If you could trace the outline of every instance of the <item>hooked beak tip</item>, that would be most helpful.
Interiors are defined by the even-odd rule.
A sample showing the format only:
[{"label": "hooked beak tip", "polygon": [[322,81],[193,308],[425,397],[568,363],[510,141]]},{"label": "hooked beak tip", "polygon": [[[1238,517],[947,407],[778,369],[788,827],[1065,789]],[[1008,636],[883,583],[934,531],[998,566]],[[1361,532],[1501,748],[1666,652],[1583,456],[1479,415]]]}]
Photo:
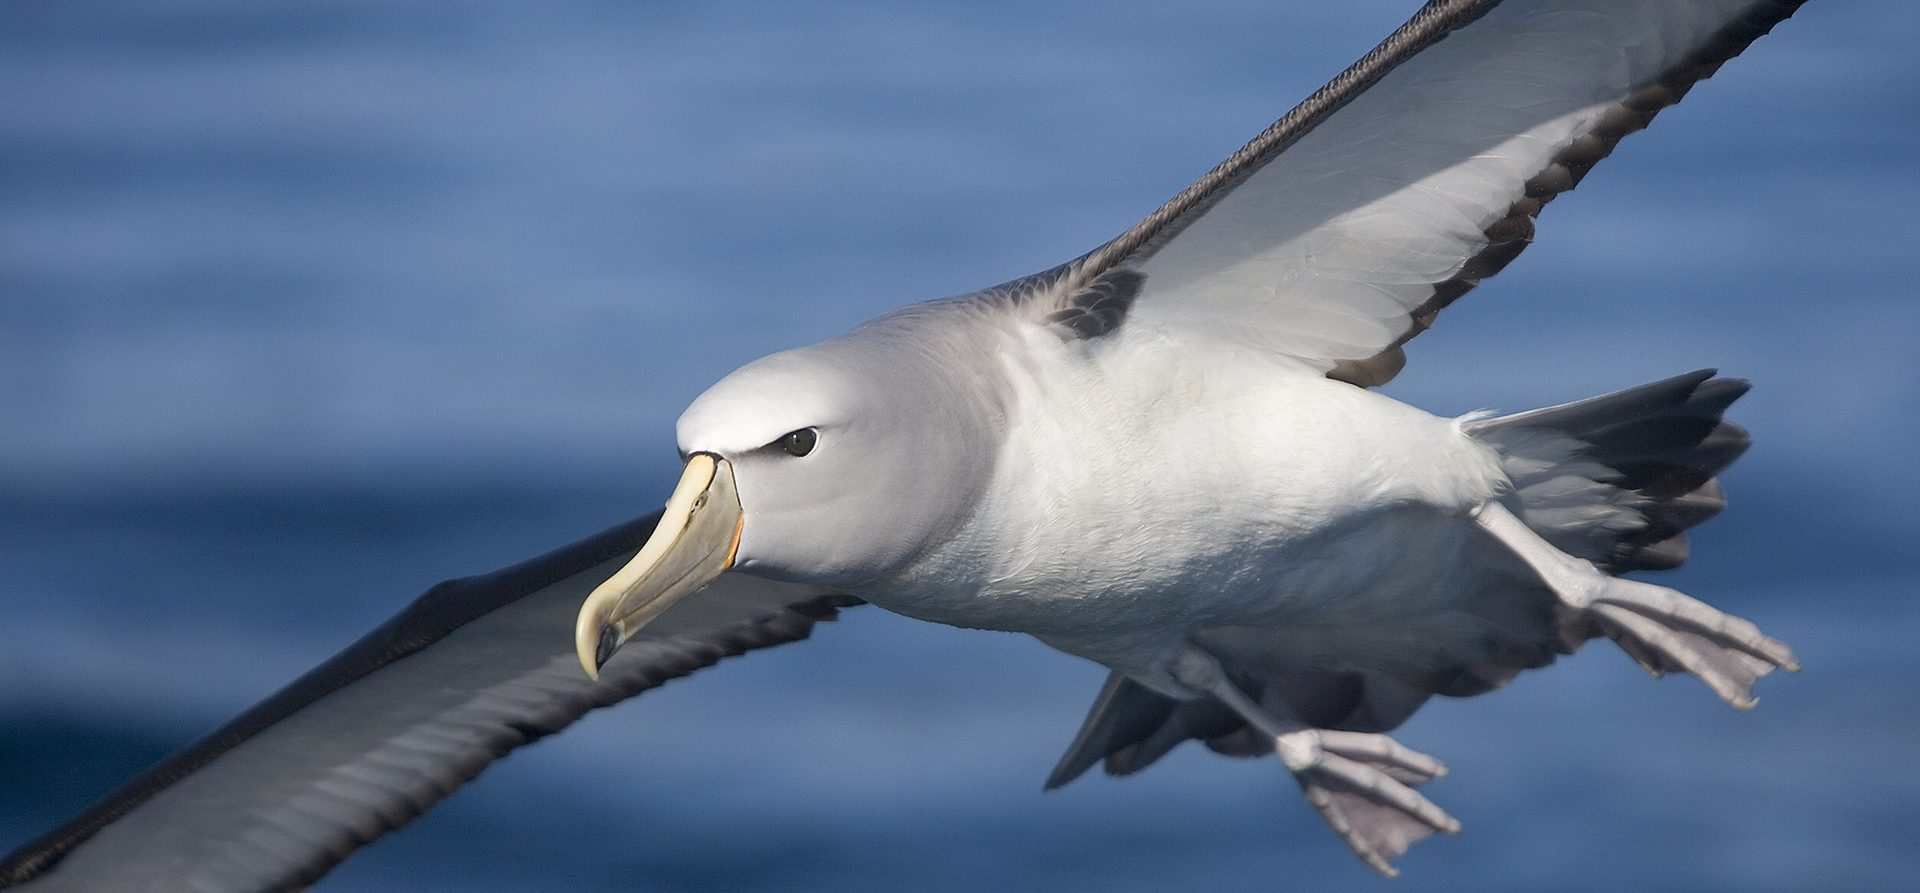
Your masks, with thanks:
[{"label": "hooked beak tip", "polygon": [[623,644],[681,597],[696,591],[733,565],[744,521],[729,463],[710,454],[696,453],[689,460],[681,479],[644,544],[620,569],[588,593],[577,614],[574,629],[575,654],[589,678],[596,678]]},{"label": "hooked beak tip", "polygon": [[599,670],[613,657],[620,645],[618,625],[609,623],[602,626],[599,633],[595,650],[593,671],[596,678]]}]

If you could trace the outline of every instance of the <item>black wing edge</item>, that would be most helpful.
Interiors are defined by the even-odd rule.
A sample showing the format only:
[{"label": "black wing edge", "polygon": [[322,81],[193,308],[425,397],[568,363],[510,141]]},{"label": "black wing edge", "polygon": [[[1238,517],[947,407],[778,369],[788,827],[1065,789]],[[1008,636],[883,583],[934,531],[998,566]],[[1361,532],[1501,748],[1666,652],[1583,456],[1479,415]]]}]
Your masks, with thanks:
[{"label": "black wing edge", "polygon": [[[659,512],[608,529],[535,558],[486,574],[452,579],[433,586],[396,615],[331,658],[262,701],[113,790],[71,820],[30,841],[0,859],[0,889],[24,884],[42,875],[91,836],[168,787],[271,726],[336,691],[400,659],[423,650],[468,623],[561,580],[619,556],[637,551],[658,524]],[[839,608],[861,604],[860,599],[839,595],[823,595],[788,606],[789,614],[734,632],[706,653],[632,681],[613,697],[599,699],[593,706],[604,706],[732,655],[806,638],[814,623],[835,620]],[[319,854],[324,864],[307,865],[310,881],[344,860],[347,852]],[[529,729],[522,739],[498,751],[498,757],[555,729]],[[390,831],[425,812],[423,808],[384,829]],[[484,763],[467,774],[476,776]]]},{"label": "black wing edge", "polygon": [[1562,193],[1570,191],[1627,136],[1647,127],[1661,111],[1680,102],[1695,84],[1712,76],[1718,69],[1795,12],[1806,0],[1756,0],[1737,18],[1713,32],[1678,63],[1633,90],[1524,183],[1522,195],[1508,206],[1507,213],[1482,229],[1487,244],[1451,278],[1434,284],[1432,295],[1408,315],[1410,325],[1390,346],[1369,358],[1342,361],[1327,373],[1328,377],[1363,387],[1377,387],[1391,381],[1405,365],[1404,344],[1431,327],[1439,312],[1506,267],[1534,240],[1535,222],[1545,205]]}]

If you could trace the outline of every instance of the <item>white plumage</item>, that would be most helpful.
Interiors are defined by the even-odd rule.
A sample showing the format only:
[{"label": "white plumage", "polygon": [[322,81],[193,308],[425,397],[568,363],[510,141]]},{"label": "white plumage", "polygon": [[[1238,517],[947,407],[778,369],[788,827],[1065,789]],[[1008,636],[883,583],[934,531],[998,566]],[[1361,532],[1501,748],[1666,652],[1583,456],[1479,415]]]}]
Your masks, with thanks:
[{"label": "white plumage", "polygon": [[[1225,753],[1278,755],[1338,834],[1380,871],[1415,840],[1459,825],[1412,789],[1445,769],[1384,736],[1433,695],[1475,695],[1605,634],[1653,672],[1690,671],[1743,707],[1757,678],[1794,657],[1750,625],[1671,591],[1613,575],[1672,566],[1685,557],[1684,531],[1724,505],[1714,477],[1746,447],[1745,433],[1720,418],[1745,385],[1699,372],[1596,399],[1507,417],[1439,418],[1364,389],[1400,371],[1403,344],[1528,244],[1535,215],[1631,133],[1799,5],[1792,1],[1437,0],[1360,62],[1140,225],[1061,267],[963,298],[907,308],[833,341],[756,362],[717,384],[680,419],[687,471],[664,513],[490,576],[446,583],[342,655],[0,864],[0,882],[74,890],[147,889],[157,876],[193,889],[258,889],[310,883],[357,846],[422,812],[500,754],[603,706],[731,654],[796,639],[854,595],[929,621],[1026,632],[1115,671],[1049,784],[1063,784],[1096,763],[1130,773],[1193,738]],[[576,622],[578,654],[597,681],[562,671],[559,628],[589,588]]]},{"label": "white plumage", "polygon": [[829,342],[774,355],[728,376],[694,402],[677,426],[687,470],[658,531],[632,563],[588,597],[576,627],[580,659],[590,674],[653,615],[728,569],[844,591],[901,613],[942,623],[1022,632],[1111,668],[1116,678],[1052,782],[1135,748],[1192,701],[1231,713],[1187,734],[1236,752],[1270,748],[1299,779],[1309,800],[1363,859],[1382,871],[1413,841],[1459,824],[1411,788],[1445,769],[1383,736],[1431,694],[1476,695],[1606,634],[1652,671],[1688,670],[1737,707],[1751,705],[1754,680],[1795,658],[1753,627],[1673,591],[1610,576],[1624,570],[1670,566],[1684,557],[1684,532],[1724,504],[1713,478],[1746,447],[1745,433],[1719,417],[1745,386],[1703,373],[1520,418],[1444,420],[1363,389],[1398,373],[1403,343],[1525,247],[1542,206],[1793,6],[1793,2],[1434,2],[1368,57],[1131,231],[1062,267],[981,293],[895,312]]}]

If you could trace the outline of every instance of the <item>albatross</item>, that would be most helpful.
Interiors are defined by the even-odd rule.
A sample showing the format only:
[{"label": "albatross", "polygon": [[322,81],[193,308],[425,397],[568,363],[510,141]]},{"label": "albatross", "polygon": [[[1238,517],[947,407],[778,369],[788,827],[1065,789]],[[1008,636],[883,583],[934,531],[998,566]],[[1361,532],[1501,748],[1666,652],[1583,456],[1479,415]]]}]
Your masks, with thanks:
[{"label": "albatross", "polygon": [[1109,668],[1110,678],[1047,783],[1061,786],[1096,765],[1129,774],[1191,739],[1226,754],[1276,757],[1340,841],[1381,873],[1413,843],[1461,824],[1418,790],[1446,768],[1388,735],[1432,697],[1478,696],[1604,637],[1654,674],[1691,673],[1733,707],[1752,707],[1758,678],[1797,664],[1790,649],[1747,622],[1666,587],[1620,575],[1680,565],[1688,531],[1726,505],[1715,477],[1747,448],[1746,432],[1722,417],[1747,385],[1706,370],[1528,412],[1439,417],[1373,391],[1402,371],[1407,343],[1532,241],[1534,218],[1632,133],[1796,9],[1798,1],[1434,0],[1360,60],[1186,190],[1108,243],[1049,270],[965,296],[907,306],[834,339],[751,362],[702,393],[677,422],[683,473],[662,511],[499,573],[443,583],[355,646],[0,863],[0,883],[32,889],[268,889],[313,882],[358,846],[418,815],[503,753],[601,707],[736,653],[804,638],[813,624],[861,601],[940,624],[1020,632]]}]

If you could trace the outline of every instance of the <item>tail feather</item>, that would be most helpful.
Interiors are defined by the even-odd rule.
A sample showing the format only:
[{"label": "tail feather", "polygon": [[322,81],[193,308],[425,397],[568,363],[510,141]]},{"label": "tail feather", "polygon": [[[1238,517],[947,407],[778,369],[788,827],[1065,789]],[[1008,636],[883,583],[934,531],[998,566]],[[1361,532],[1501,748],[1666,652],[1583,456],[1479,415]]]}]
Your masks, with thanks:
[{"label": "tail feather", "polygon": [[1750,387],[1744,380],[1715,378],[1715,370],[1702,370],[1623,391],[1553,407],[1477,421],[1467,430],[1500,450],[1516,491],[1516,513],[1554,546],[1593,561],[1610,573],[1678,567],[1689,554],[1685,530],[1719,514],[1726,502],[1716,476],[1744,453],[1751,441],[1747,432],[1721,416]]}]

